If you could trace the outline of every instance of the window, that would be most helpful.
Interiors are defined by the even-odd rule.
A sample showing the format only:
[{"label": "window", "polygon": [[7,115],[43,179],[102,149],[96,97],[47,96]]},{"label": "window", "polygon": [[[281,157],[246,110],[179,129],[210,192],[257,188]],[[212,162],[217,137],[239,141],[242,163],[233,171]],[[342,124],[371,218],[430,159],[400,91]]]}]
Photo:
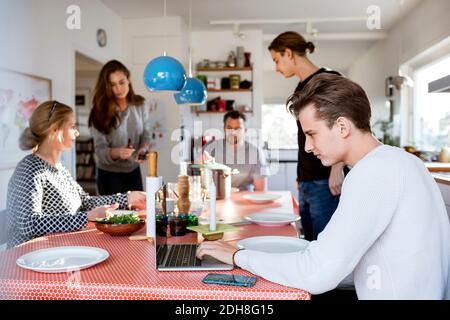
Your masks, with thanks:
[{"label": "window", "polygon": [[438,61],[430,64],[429,64],[415,71],[413,75],[415,84],[414,93],[414,139],[415,147],[420,150],[433,152],[438,151],[446,144],[450,144],[449,136],[450,132],[450,93],[428,93],[428,84],[433,81],[449,74],[450,74],[450,55]]},{"label": "window", "polygon": [[284,103],[276,103],[272,104],[262,104],[262,131],[263,141],[267,141],[269,149],[298,149],[297,134],[297,126],[295,118],[287,111]]}]

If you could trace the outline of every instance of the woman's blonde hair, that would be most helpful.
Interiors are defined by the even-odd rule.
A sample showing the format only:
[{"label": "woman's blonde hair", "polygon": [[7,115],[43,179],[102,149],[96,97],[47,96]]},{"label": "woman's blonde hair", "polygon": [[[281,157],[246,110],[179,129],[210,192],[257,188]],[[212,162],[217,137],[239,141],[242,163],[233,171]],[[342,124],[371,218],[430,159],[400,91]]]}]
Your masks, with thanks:
[{"label": "woman's blonde hair", "polygon": [[55,127],[60,130],[69,119],[69,118],[73,113],[73,109],[66,105],[53,100],[54,101],[47,101],[40,104],[34,111],[29,121],[29,125],[22,133],[19,140],[19,145],[22,150],[31,150],[35,153],[39,146],[48,136]]}]

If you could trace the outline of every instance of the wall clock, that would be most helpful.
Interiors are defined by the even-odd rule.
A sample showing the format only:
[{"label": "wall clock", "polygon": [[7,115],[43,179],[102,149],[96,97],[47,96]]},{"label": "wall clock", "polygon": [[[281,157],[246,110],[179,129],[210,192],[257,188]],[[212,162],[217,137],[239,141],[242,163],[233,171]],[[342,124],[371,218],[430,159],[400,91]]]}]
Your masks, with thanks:
[{"label": "wall clock", "polygon": [[107,35],[105,30],[103,29],[98,29],[97,32],[97,42],[100,47],[105,47],[107,43]]}]

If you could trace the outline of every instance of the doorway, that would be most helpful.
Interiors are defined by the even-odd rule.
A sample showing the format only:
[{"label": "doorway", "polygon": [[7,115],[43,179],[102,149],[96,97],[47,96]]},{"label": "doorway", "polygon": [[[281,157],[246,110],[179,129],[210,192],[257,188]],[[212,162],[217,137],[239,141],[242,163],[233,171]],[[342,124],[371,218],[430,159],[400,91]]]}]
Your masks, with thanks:
[{"label": "doorway", "polygon": [[92,100],[97,78],[102,67],[101,63],[90,58],[76,51],[75,62],[75,102],[76,124],[80,134],[76,142],[76,177],[77,181],[83,188],[87,192],[91,195],[97,195],[96,178],[96,166],[94,154],[94,147],[93,140],[88,127],[88,121],[89,115],[92,105]]}]

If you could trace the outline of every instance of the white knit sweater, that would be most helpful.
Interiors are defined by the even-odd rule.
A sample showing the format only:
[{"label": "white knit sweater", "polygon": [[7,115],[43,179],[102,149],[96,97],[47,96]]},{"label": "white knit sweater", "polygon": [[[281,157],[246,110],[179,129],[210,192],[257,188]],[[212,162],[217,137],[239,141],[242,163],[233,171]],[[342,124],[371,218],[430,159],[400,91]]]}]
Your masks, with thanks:
[{"label": "white knit sweater", "polygon": [[444,203],[438,187],[434,180],[419,159],[398,148],[383,145],[374,149],[355,165],[345,179],[339,205],[331,220],[316,241],[311,242],[306,251],[300,253],[272,254],[249,250],[240,251],[235,255],[236,263],[241,267],[274,282],[306,290],[314,294],[322,293],[333,289],[349,274],[353,272],[354,283],[359,299],[435,299],[450,298],[449,286],[450,244],[450,227]]}]

